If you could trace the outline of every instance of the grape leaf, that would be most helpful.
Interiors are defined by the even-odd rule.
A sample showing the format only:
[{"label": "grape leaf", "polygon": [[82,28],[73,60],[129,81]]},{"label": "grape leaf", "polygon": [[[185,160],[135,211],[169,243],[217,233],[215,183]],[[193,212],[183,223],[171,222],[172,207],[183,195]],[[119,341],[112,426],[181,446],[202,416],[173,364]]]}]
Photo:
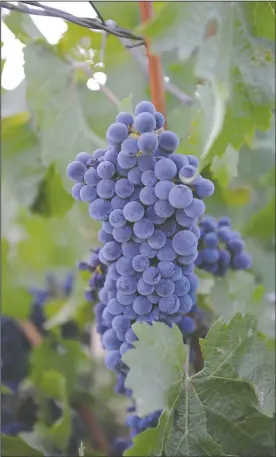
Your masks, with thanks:
[{"label": "grape leaf", "polygon": [[54,388],[54,384],[49,381],[49,384],[44,384],[44,378],[45,372],[53,371],[58,375],[63,377],[65,383],[66,395],[72,395],[79,368],[83,362],[87,361],[88,359],[79,342],[67,340],[62,342],[60,345],[60,351],[58,351],[54,348],[52,343],[48,341],[44,341],[42,345],[33,349],[31,360],[31,369],[30,378],[36,387],[40,387],[46,394],[50,394],[47,389]]},{"label": "grape leaf", "polygon": [[223,156],[221,157],[215,157],[211,165],[211,170],[214,177],[218,180],[220,187],[226,187],[231,183],[232,179],[238,176],[239,151],[228,145]]},{"label": "grape leaf", "polygon": [[1,292],[2,306],[2,311],[3,315],[11,317],[17,319],[24,319],[29,315],[31,303],[31,296],[27,290],[18,282],[18,275],[16,274],[16,270],[14,266],[9,259],[9,247],[8,242],[4,239],[2,239],[2,251],[1,255],[2,259],[1,261],[2,267],[2,288]]},{"label": "grape leaf", "polygon": [[[266,346],[266,342],[257,336],[255,320],[249,315],[236,314],[227,325],[221,319],[217,320],[201,344],[205,364],[204,369],[190,377],[186,363],[182,373],[178,370],[179,378],[175,376],[175,366],[183,366],[185,359],[185,351],[174,351],[167,364],[167,346],[163,347],[166,341],[163,324],[157,322],[150,328],[151,340],[143,329],[143,324],[137,324],[133,327],[140,340],[134,343],[135,348],[124,355],[123,359],[130,369],[126,381],[127,387],[132,389],[134,397],[143,406],[143,402],[147,401],[147,407],[141,410],[138,406],[138,413],[152,412],[156,409],[164,409],[167,417],[167,424],[163,434],[162,448],[158,455],[170,456],[175,455],[252,455],[256,456],[273,455],[274,445],[274,418],[265,415],[262,406],[267,398],[273,404],[274,396],[275,368],[274,348]],[[168,329],[175,344],[180,343],[180,334],[173,329]],[[126,455],[138,454],[139,437]],[[164,384],[160,382],[160,372],[163,380],[171,380],[171,384],[164,389]],[[135,355],[136,350],[140,354],[140,358]],[[156,373],[154,379],[152,364]],[[154,440],[154,435],[147,439]]]},{"label": "grape leaf", "polygon": [[24,205],[29,206],[33,203],[38,191],[38,187],[45,172],[45,168],[42,166],[40,158],[40,148],[39,141],[32,129],[30,123],[25,123],[26,119],[21,119],[20,115],[4,118],[2,125],[2,165],[3,177],[6,187],[12,196],[20,203]]},{"label": "grape leaf", "polygon": [[27,99],[33,118],[36,130],[40,138],[42,162],[47,166],[54,162],[62,177],[66,176],[66,165],[72,160],[78,152],[86,150],[90,152],[99,147],[104,147],[105,143],[89,128],[84,116],[76,88],[73,65],[57,56],[51,47],[41,42],[36,42],[28,45],[24,48],[25,65],[24,66],[27,84]]},{"label": "grape leaf", "polygon": [[255,213],[249,221],[247,225],[244,229],[245,234],[258,239],[273,239],[275,235],[275,196],[273,196],[266,206],[262,208],[259,212]]},{"label": "grape leaf", "polygon": [[[183,367],[187,352],[183,342],[181,333],[177,326],[171,329],[164,324],[154,322],[152,326],[145,324],[134,324],[133,329],[141,341],[136,347],[135,351],[130,351],[123,356],[124,362],[131,367],[136,363],[139,368],[139,372],[130,370],[126,383],[130,386],[135,385],[135,397],[137,404],[137,410],[144,415],[148,414],[153,410],[165,408],[169,398],[174,398],[178,389],[178,382],[181,377]],[[147,375],[152,386],[156,383],[156,378],[158,378],[159,389],[156,389],[154,394],[151,388],[146,393],[144,381],[142,383],[143,374],[145,369],[147,369]],[[159,359],[155,358],[157,352],[162,354],[162,365]],[[165,369],[169,364],[170,370]]]},{"label": "grape leaf", "polygon": [[12,11],[8,15],[4,17],[4,21],[7,26],[15,36],[18,39],[25,44],[37,38],[44,38],[40,31],[36,26],[30,15],[23,14],[20,12]]},{"label": "grape leaf", "polygon": [[3,456],[8,457],[17,457],[25,455],[31,457],[35,456],[36,457],[43,456],[44,454],[36,449],[35,449],[27,444],[20,436],[14,437],[1,434],[1,452]]}]

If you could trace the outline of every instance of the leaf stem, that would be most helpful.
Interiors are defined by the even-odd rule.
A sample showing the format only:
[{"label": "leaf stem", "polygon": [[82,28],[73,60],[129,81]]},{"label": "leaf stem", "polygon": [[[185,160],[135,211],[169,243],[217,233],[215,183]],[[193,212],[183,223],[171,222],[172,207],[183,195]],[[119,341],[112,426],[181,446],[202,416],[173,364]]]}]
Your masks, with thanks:
[{"label": "leaf stem", "polygon": [[[152,102],[155,106],[158,111],[162,113],[165,117],[166,112],[165,107],[165,100],[164,79],[163,75],[161,58],[158,56],[152,54],[149,49],[149,41],[145,38],[146,55],[147,53],[151,96]],[[153,10],[151,1],[138,1],[139,6],[142,24],[148,22],[153,16]],[[167,128],[167,122],[164,127]]]}]

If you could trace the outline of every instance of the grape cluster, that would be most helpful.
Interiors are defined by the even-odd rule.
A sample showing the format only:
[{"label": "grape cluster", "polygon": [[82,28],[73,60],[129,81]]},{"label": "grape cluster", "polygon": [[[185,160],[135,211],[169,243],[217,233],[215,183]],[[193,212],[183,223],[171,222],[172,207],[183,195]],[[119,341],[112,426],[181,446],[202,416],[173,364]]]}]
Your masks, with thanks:
[{"label": "grape cluster", "polygon": [[227,273],[228,269],[239,270],[249,269],[252,264],[252,258],[245,250],[245,245],[240,233],[231,229],[231,220],[227,217],[223,217],[217,220],[214,217],[206,216],[199,223],[200,230],[199,247],[199,252],[195,263],[197,267],[217,276],[223,277]]},{"label": "grape cluster", "polygon": [[[94,254],[92,263],[100,273],[105,265],[105,278],[99,293],[99,301],[95,306],[96,326],[106,352],[105,365],[118,374],[116,392],[131,396],[132,392],[125,388],[124,382],[127,370],[121,359],[124,353],[133,348],[132,344],[137,338],[131,327],[134,322],[144,322],[150,325],[154,321],[161,321],[170,326],[176,323],[185,336],[195,330],[195,321],[188,314],[195,304],[198,279],[195,273],[195,263],[198,253],[199,228],[197,224],[205,209],[204,198],[211,196],[214,191],[214,183],[198,174],[198,162],[195,156],[175,154],[180,141],[175,133],[163,129],[165,120],[162,114],[156,111],[152,103],[144,101],[135,107],[135,119],[130,113],[120,113],[107,131],[106,137],[108,144],[107,149],[98,149],[92,155],[82,151],[67,167],[67,175],[75,181],[71,192],[73,197],[89,204],[88,215],[102,223],[97,237],[104,246]],[[134,435],[159,419],[156,415],[136,421],[132,428]],[[94,281],[94,271],[90,281]],[[95,298],[93,289],[91,299]]]}]

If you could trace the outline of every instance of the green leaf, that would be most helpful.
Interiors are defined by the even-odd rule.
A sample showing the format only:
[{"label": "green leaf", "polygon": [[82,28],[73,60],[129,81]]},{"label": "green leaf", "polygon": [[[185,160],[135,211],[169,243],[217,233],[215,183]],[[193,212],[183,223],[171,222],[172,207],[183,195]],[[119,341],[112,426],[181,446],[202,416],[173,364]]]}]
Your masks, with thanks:
[{"label": "green leaf", "polygon": [[37,28],[30,15],[23,14],[20,12],[12,11],[9,15],[5,16],[4,21],[7,26],[15,36],[18,39],[23,43],[26,44],[37,38],[42,38],[43,36],[38,28]]},{"label": "green leaf", "polygon": [[213,161],[211,166],[211,170],[215,178],[218,180],[220,187],[227,187],[234,178],[238,176],[239,151],[228,145],[224,154],[222,157],[215,157]]},{"label": "green leaf", "polygon": [[[274,405],[275,355],[273,345],[269,346],[257,333],[255,320],[249,315],[236,314],[229,324],[225,324],[222,319],[217,320],[201,344],[205,367],[199,372],[191,376],[186,363],[184,370],[179,370],[177,379],[175,366],[183,366],[186,354],[176,351],[172,353],[168,361],[164,359],[160,344],[164,346],[166,352],[168,346],[163,324],[155,323],[153,327],[159,328],[158,340],[143,339],[142,324],[136,324],[136,334],[139,325],[141,329],[140,340],[134,343],[135,347],[122,357],[130,368],[125,384],[132,388],[135,400],[143,401],[147,400],[151,406],[146,408],[147,414],[155,409],[164,409],[167,419],[167,424],[163,434],[162,447],[157,455],[184,455],[188,456],[203,455],[250,455],[254,456],[273,455],[275,438],[275,416],[269,418],[262,408],[267,399]],[[139,455],[151,455],[155,455],[147,452],[147,442],[141,452],[140,441],[137,437],[136,443],[127,455]],[[171,333],[171,344],[177,345],[180,341],[180,334],[173,328],[165,331]],[[153,441],[155,435],[151,435],[151,448],[156,450],[158,443]],[[155,433],[159,439],[158,428],[164,424],[161,420]],[[141,373],[144,373],[141,388]],[[155,378],[152,376],[154,363]],[[140,357],[135,356],[136,351],[140,353]],[[165,378],[170,384],[164,385]],[[152,356],[147,357],[148,350]]]},{"label": "green leaf", "polygon": [[45,168],[42,166],[40,158],[40,147],[38,139],[32,129],[31,124],[26,122],[25,114],[23,112],[23,117],[19,115],[6,118],[2,121],[2,163],[3,179],[8,192],[14,197],[17,202],[27,206],[31,206],[37,195],[39,184],[45,172]]},{"label": "green leaf", "polygon": [[20,119],[24,122],[28,121],[30,116],[29,117],[28,107],[26,101],[26,80],[24,79],[15,89],[6,91],[1,98],[1,112],[2,118],[7,118],[15,116],[20,114],[21,116],[17,118]]},{"label": "green leaf", "polygon": [[258,212],[252,216],[244,230],[245,234],[258,239],[272,239],[275,235],[275,195],[268,203],[267,205]]},{"label": "green leaf", "polygon": [[58,57],[50,46],[40,42],[37,42],[26,46],[24,50],[26,79],[27,83],[27,100],[32,113],[36,129],[40,137],[41,149],[41,154],[44,165],[49,166],[53,161],[62,177],[66,176],[66,167],[79,151],[86,151],[90,152],[99,147],[104,147],[105,144],[88,126],[83,113],[74,77],[74,69],[73,65]]},{"label": "green leaf", "polygon": [[36,449],[33,448],[28,445],[20,436],[14,437],[9,436],[1,434],[1,451],[3,456],[7,457],[32,456],[43,456],[44,454]]},{"label": "green leaf", "polygon": [[25,319],[29,315],[31,303],[31,296],[27,290],[18,283],[18,275],[16,274],[16,270],[9,260],[9,246],[6,240],[2,239],[2,251],[1,255],[2,259],[2,288],[1,292],[2,304],[2,311],[3,315],[11,317],[17,319]]},{"label": "green leaf", "polygon": [[[138,414],[145,415],[155,410],[166,408],[167,403],[171,406],[170,398],[173,400],[179,387],[178,381],[181,377],[183,367],[187,354],[179,328],[175,326],[172,330],[164,324],[154,322],[152,326],[145,324],[134,324],[132,328],[141,341],[135,343],[135,350],[127,352],[123,356],[123,361],[130,367],[130,371],[127,377],[127,387],[133,390],[137,405]],[[147,375],[148,383],[142,381],[145,369],[147,369]],[[154,390],[157,378],[161,388]],[[165,370],[161,367],[169,366],[171,370]],[[137,363],[140,370],[133,370]]]},{"label": "green leaf", "polygon": [[275,6],[273,9],[273,4],[275,5],[275,2],[266,1],[260,2],[245,2],[245,11],[252,27],[253,34],[259,37],[264,38],[275,41]]},{"label": "green leaf", "polygon": [[52,216],[59,216],[63,215],[73,207],[74,201],[72,197],[64,187],[62,181],[60,174],[56,169],[55,165],[53,164],[48,167],[48,168],[43,179],[42,180],[39,185],[39,189],[37,197],[35,201],[32,206],[32,211],[39,214],[43,215],[47,217]]},{"label": "green leaf", "polygon": [[67,397],[67,386],[68,382],[63,375],[52,369],[44,372],[39,386],[47,397],[56,399],[62,403],[62,413],[60,418],[53,423],[50,427],[46,427],[43,423],[38,423],[38,431],[42,434],[43,438],[50,441],[53,446],[63,449],[67,448],[68,440],[72,430],[71,417],[71,413]]},{"label": "green leaf", "polygon": [[[46,372],[53,372],[57,375],[61,376],[65,383],[62,393],[64,395],[64,389],[66,389],[66,395],[72,395],[78,374],[78,370],[82,363],[88,360],[86,355],[82,348],[80,343],[76,341],[64,340],[60,345],[60,351],[57,351],[49,341],[44,341],[42,345],[33,349],[31,360],[31,370],[30,379],[35,385],[43,390],[46,395],[51,395],[51,389],[55,389],[55,383],[51,381],[47,382],[43,379]],[[55,395],[62,395],[57,392]]]}]

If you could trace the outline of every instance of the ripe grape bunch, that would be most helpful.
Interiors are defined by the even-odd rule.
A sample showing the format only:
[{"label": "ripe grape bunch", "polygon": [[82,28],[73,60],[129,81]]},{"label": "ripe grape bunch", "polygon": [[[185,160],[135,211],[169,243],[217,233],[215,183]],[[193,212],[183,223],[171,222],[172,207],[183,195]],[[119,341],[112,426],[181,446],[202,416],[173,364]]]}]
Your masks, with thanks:
[{"label": "ripe grape bunch", "polygon": [[98,233],[99,239],[104,245],[99,252],[100,261],[108,267],[105,284],[99,295],[101,302],[105,305],[104,316],[106,324],[110,327],[103,335],[103,346],[110,351],[117,351],[118,356],[130,348],[132,340],[131,325],[134,321],[151,323],[154,319],[167,323],[180,323],[182,317],[190,311],[194,302],[197,279],[194,273],[194,263],[197,256],[197,248],[200,231],[197,225],[198,217],[204,213],[205,207],[203,198],[211,195],[214,190],[214,184],[197,173],[197,159],[192,156],[176,155],[175,151],[180,142],[177,135],[170,131],[163,131],[164,118],[150,102],[140,102],[135,109],[135,120],[130,113],[119,113],[114,124],[108,128],[106,136],[109,145],[106,149],[96,150],[91,157],[88,153],[79,153],[74,161],[67,166],[67,175],[76,181],[72,189],[72,197],[89,203],[89,213],[92,218],[102,222],[102,227]]},{"label": "ripe grape bunch", "polygon": [[245,250],[245,244],[241,237],[240,233],[231,229],[231,220],[227,217],[221,217],[218,221],[213,217],[207,216],[202,218],[199,224],[200,229],[199,250],[198,256],[195,262],[196,266],[216,276],[225,276],[229,268],[236,270],[244,270],[250,268],[252,264],[252,258]]}]

